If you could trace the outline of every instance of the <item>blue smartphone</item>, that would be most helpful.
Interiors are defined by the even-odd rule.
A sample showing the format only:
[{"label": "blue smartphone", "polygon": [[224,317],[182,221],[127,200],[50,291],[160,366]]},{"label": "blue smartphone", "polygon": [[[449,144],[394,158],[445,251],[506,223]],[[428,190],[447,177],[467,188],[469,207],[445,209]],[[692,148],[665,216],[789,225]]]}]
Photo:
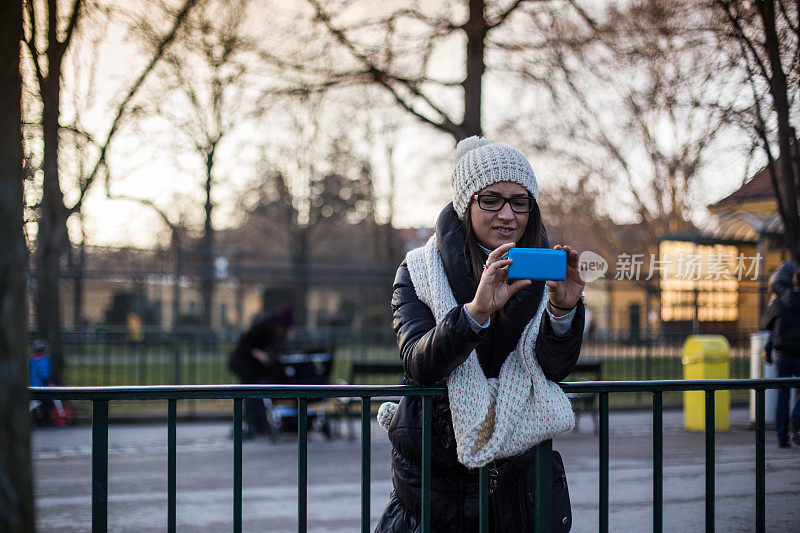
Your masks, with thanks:
[{"label": "blue smartphone", "polygon": [[555,280],[566,280],[566,265],[567,253],[563,250],[540,248],[518,248],[510,248],[508,256],[514,262],[509,266],[508,279]]}]

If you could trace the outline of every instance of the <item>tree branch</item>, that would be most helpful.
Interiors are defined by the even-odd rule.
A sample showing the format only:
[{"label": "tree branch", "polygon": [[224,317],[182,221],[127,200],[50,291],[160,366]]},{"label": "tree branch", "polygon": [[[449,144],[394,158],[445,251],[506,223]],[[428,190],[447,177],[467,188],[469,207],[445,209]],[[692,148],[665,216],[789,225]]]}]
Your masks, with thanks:
[{"label": "tree branch", "polygon": [[752,55],[761,73],[766,79],[770,79],[770,74],[754,46],[753,41],[747,37],[735,13],[731,12],[730,8],[731,6],[722,0],[715,0],[715,3],[721,7],[724,11],[735,32],[733,37],[745,45]]},{"label": "tree branch", "polygon": [[68,48],[78,22],[80,15],[80,7],[83,1],[84,0],[74,0],[73,8],[66,31],[66,34],[63,43],[63,49],[65,52]]},{"label": "tree branch", "polygon": [[28,0],[25,4],[28,15],[31,28],[30,40],[23,35],[23,40],[31,55],[40,89],[41,92],[45,83],[44,76],[39,61],[40,55],[36,43],[36,36],[37,30],[36,25],[36,21],[33,4],[33,0]]},{"label": "tree branch", "polygon": [[118,107],[117,114],[112,122],[111,127],[101,148],[100,152],[93,169],[86,180],[86,187],[73,206],[67,210],[69,214],[78,212],[81,208],[86,193],[98,175],[100,168],[104,165],[107,152],[113,138],[120,125],[121,121],[128,109],[128,106],[148,76],[173,40],[192,8],[197,4],[199,0],[185,0],[183,7],[179,12],[170,31],[159,44],[151,60],[129,90]]},{"label": "tree branch", "polygon": [[[58,56],[58,50],[60,43],[57,38],[57,0],[47,0],[48,9],[47,16],[48,20],[47,35],[48,48],[44,52],[50,59],[51,48],[55,46],[55,52]],[[48,64],[48,72],[52,67]]]},{"label": "tree branch", "polygon": [[487,30],[493,29],[503,24],[503,23],[520,5],[527,0],[515,0],[513,4],[506,10],[499,15],[494,21],[490,22],[487,21]]},{"label": "tree branch", "polygon": [[101,148],[101,146],[93,136],[89,133],[79,128],[75,125],[68,125],[66,126],[59,126],[60,129],[66,131],[70,132],[82,137],[97,148]]},{"label": "tree branch", "polygon": [[777,0],[777,3],[788,27],[794,32],[796,36],[800,35],[800,25],[794,24],[788,11],[785,5],[783,0]]},{"label": "tree branch", "polygon": [[[759,95],[754,81],[755,75],[753,67],[750,63],[749,56],[746,56],[746,66],[748,73],[748,80],[750,84],[753,97],[755,111],[758,124],[755,129],[762,143],[764,152],[767,157],[767,165],[778,209],[782,220],[787,220],[787,214],[784,208],[783,196],[778,182],[777,173],[775,166],[775,159],[772,153],[767,133],[767,126],[761,108]],[[739,42],[743,55],[745,52],[744,43]]]},{"label": "tree branch", "polygon": [[[368,73],[375,82],[387,89],[401,106],[424,122],[454,135],[458,127],[443,110],[436,105],[413,84],[402,78],[397,77],[378,67],[363,54],[358,51],[355,46],[346,36],[343,30],[336,28],[333,24],[329,15],[323,9],[320,3],[316,0],[308,0],[315,10],[318,18],[335,38],[359,61],[364,64]],[[393,80],[406,87],[412,95],[418,97],[436,113],[442,118],[440,123],[412,109],[411,104],[405,101],[387,80]]]},{"label": "tree branch", "polygon": [[152,200],[125,195],[107,195],[108,200],[123,200],[138,203],[151,209],[156,212],[165,224],[173,231],[179,228],[180,224],[171,221],[166,211],[155,204]]}]

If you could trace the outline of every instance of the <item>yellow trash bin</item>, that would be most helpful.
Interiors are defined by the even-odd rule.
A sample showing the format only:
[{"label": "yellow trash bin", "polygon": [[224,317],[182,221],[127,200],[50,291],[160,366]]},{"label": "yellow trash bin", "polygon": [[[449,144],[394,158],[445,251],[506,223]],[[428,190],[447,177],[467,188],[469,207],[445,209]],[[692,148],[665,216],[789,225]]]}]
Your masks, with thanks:
[{"label": "yellow trash bin", "polygon": [[[685,380],[729,379],[730,375],[729,361],[730,357],[730,346],[726,338],[721,335],[691,335],[686,340],[683,346],[683,367]],[[684,426],[686,430],[698,432],[705,431],[705,391],[687,391],[683,392],[684,412]],[[715,391],[715,431],[726,431],[730,429],[730,394],[728,390]]]}]

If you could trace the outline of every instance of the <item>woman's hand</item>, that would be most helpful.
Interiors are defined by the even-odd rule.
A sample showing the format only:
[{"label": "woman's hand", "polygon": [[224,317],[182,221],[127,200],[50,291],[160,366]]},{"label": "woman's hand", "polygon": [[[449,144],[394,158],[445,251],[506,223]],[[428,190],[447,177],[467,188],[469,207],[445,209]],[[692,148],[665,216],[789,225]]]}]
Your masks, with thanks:
[{"label": "woman's hand", "polygon": [[[585,283],[580,277],[579,272],[578,253],[567,246],[556,245],[553,249],[563,249],[567,254],[567,265],[566,280],[562,281],[546,281],[549,299],[552,304],[569,309],[575,307],[582,294]],[[553,308],[551,304],[551,312],[557,316],[566,314],[568,311]]]},{"label": "woman's hand", "polygon": [[507,285],[508,275],[508,266],[514,261],[500,258],[514,246],[514,243],[508,243],[500,246],[489,254],[487,262],[489,266],[484,269],[474,298],[465,307],[470,316],[480,324],[484,323],[491,314],[502,308],[515,293],[532,283],[530,280],[519,280]]}]

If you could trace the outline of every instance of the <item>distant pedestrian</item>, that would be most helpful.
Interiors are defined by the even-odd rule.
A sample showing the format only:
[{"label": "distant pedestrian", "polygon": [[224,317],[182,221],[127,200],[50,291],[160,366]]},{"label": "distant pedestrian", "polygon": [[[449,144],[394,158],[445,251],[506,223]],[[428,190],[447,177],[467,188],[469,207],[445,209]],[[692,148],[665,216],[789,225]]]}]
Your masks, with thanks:
[{"label": "distant pedestrian", "polygon": [[51,359],[49,346],[46,341],[38,339],[33,342],[32,353],[29,359],[29,383],[31,387],[44,387],[53,385],[51,374]]},{"label": "distant pedestrian", "polygon": [[[294,313],[290,304],[285,303],[276,312],[270,315],[261,314],[256,317],[248,330],[243,333],[229,359],[229,369],[241,379],[241,384],[279,383],[282,375],[282,371],[278,359],[279,352],[282,347],[292,325]],[[260,433],[266,433],[272,429],[267,423],[267,410],[262,398],[249,398],[244,401],[246,430],[243,437],[249,439]]]},{"label": "distant pedestrian", "polygon": [[[772,293],[770,297],[769,304],[773,303],[775,299],[787,292],[791,292],[793,287],[793,277],[798,269],[797,265],[791,261],[783,261],[777,269],[772,272],[769,278],[769,288]],[[772,333],[767,336],[767,341],[764,350],[764,358],[767,363],[773,364],[772,353],[773,346],[772,339]]]},{"label": "distant pedestrian", "polygon": [[[55,385],[51,373],[51,355],[49,345],[45,340],[38,339],[33,342],[32,353],[29,358],[29,386],[34,387],[47,387]],[[75,417],[71,407],[58,400],[49,401],[33,400],[30,403],[29,412],[33,413],[37,422],[52,423],[60,426],[70,424]]]},{"label": "distant pedestrian", "polygon": [[[774,299],[765,312],[762,328],[771,331],[772,356],[777,372],[777,377],[785,377],[800,376],[800,270],[796,270],[793,277],[793,289]],[[790,446],[790,438],[796,445],[800,445],[800,396],[790,413],[789,408],[790,388],[782,388],[778,390],[776,409],[776,430],[779,447],[785,448]]]}]

